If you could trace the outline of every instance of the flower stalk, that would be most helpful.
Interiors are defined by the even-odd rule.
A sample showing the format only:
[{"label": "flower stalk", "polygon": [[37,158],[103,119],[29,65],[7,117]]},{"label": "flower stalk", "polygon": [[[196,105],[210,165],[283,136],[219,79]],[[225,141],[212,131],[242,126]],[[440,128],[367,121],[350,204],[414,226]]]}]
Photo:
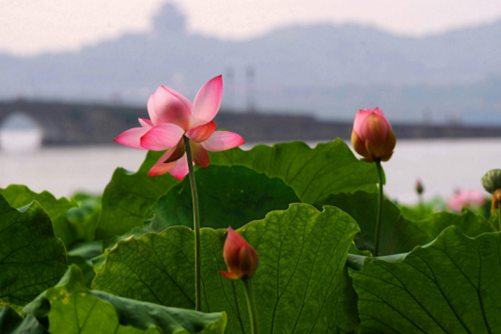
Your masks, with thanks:
[{"label": "flower stalk", "polygon": [[257,318],[254,298],[251,281],[250,278],[242,278],[242,280],[244,284],[244,289],[247,306],[249,316],[250,328],[250,334],[256,334],[258,333],[257,326]]},{"label": "flower stalk", "polygon": [[383,205],[383,201],[384,197],[383,190],[384,181],[383,176],[383,169],[380,160],[375,161],[378,177],[379,194],[378,199],[377,217],[375,229],[375,256],[378,256],[379,254],[380,234],[382,217]]},{"label": "flower stalk", "polygon": [[192,198],[193,216],[194,246],[195,309],[201,311],[201,268],[200,225],[199,204],[193,164],[202,167],[208,167],[210,163],[209,151],[224,151],[242,145],[245,141],[239,134],[227,131],[216,131],[217,127],[214,119],[220,108],[222,99],[223,85],[222,75],[218,75],[208,81],[200,88],[192,102],[180,93],[161,84],[149,98],[147,104],[149,119],[139,118],[140,127],[134,127],[123,132],[115,138],[115,142],[129,147],[153,151],[165,151],[148,172],[148,176],[158,176],[168,173],[180,181],[189,174],[190,186]]},{"label": "flower stalk", "polygon": [[244,286],[244,290],[249,317],[250,329],[251,334],[257,334],[257,318],[253,293],[252,286],[250,281],[256,270],[259,262],[259,259],[255,250],[241,235],[229,227],[227,231],[227,236],[224,244],[223,253],[223,257],[227,267],[227,271],[220,271],[221,276],[234,280],[242,280]]},{"label": "flower stalk", "polygon": [[501,189],[496,189],[496,190],[492,192],[491,201],[491,213],[493,214],[497,214],[498,218],[498,231],[501,231]]},{"label": "flower stalk", "polygon": [[383,192],[384,177],[381,162],[388,161],[391,157],[396,144],[396,138],[391,125],[384,115],[383,111],[376,107],[373,109],[362,109],[358,111],[355,117],[351,138],[352,145],[356,152],[360,154],[365,162],[375,162],[377,171],[379,184],[379,192],[377,213],[375,229],[374,252],[375,257],[379,255],[380,234],[382,217],[383,201],[384,197]]},{"label": "flower stalk", "polygon": [[423,199],[424,187],[422,182],[418,179],[416,182],[415,186],[415,190],[418,196],[418,202],[420,209],[423,209]]},{"label": "flower stalk", "polygon": [[195,293],[195,310],[201,311],[201,284],[200,243],[200,228],[199,205],[196,181],[193,165],[193,161],[189,138],[187,136],[183,136],[184,143],[188,162],[190,187],[192,197],[193,217],[194,243],[194,259]]},{"label": "flower stalk", "polygon": [[498,231],[501,231],[501,205],[498,205],[498,209],[497,207],[498,213]]}]

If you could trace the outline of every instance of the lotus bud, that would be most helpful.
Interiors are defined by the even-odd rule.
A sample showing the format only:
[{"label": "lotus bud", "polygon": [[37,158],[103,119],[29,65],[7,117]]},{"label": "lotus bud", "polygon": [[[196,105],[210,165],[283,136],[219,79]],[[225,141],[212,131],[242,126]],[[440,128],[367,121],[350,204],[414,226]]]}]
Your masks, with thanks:
[{"label": "lotus bud", "polygon": [[415,187],[416,192],[418,195],[422,195],[424,192],[424,186],[422,182],[418,179],[416,182]]},{"label": "lotus bud", "polygon": [[259,261],[255,249],[239,234],[231,228],[228,228],[227,237],[224,245],[223,254],[224,260],[227,266],[227,272],[219,272],[224,277],[230,279],[246,279],[251,278],[256,270]]},{"label": "lotus bud", "polygon": [[356,152],[363,156],[364,160],[368,162],[379,161],[385,161],[389,160],[393,153],[393,150],[396,144],[396,139],[394,133],[390,124],[384,115],[382,110],[376,108],[374,109],[369,109],[359,110],[355,117],[351,139],[352,144]]},{"label": "lotus bud", "polygon": [[501,169],[493,169],[489,171],[482,177],[482,184],[485,190],[490,193],[493,194],[496,190],[501,189]]}]

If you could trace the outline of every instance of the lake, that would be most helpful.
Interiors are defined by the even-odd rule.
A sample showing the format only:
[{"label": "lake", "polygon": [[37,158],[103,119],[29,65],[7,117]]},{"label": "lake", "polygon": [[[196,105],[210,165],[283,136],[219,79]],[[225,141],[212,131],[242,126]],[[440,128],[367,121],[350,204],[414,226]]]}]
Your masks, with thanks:
[{"label": "lake", "polygon": [[[413,203],[418,200],[414,190],[415,181],[419,178],[423,181],[425,188],[425,198],[431,198],[436,196],[449,197],[455,189],[481,189],[480,179],[487,170],[494,168],[501,168],[501,139],[441,139],[439,140],[399,140],[393,156],[389,162],[383,164],[387,177],[386,193],[392,198],[405,203]],[[8,184],[17,183],[25,184],[35,191],[47,190],[58,196],[65,196],[77,191],[85,191],[95,193],[101,192],[109,181],[115,168],[121,166],[132,171],[138,168],[144,157],[144,151],[124,148],[117,145],[88,147],[45,148],[31,152],[0,152],[0,186],[5,188]]]}]

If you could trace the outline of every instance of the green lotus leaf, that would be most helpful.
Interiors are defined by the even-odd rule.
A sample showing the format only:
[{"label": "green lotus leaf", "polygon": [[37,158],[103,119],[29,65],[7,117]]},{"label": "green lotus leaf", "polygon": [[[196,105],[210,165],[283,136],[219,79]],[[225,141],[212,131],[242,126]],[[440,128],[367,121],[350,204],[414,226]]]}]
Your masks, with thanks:
[{"label": "green lotus leaf", "polygon": [[[268,177],[243,166],[228,167],[224,166],[212,166],[200,169],[196,172],[196,176],[200,207],[201,226],[219,228],[230,226],[237,228],[252,220],[263,218],[267,212],[278,209],[286,209],[290,203],[300,202],[292,189],[283,183],[281,179]],[[193,226],[193,216],[190,186],[189,179],[185,178],[182,183],[175,186],[159,199],[153,209],[155,216],[154,224],[156,229],[174,225]]]},{"label": "green lotus leaf", "polygon": [[312,204],[331,194],[346,192],[352,192],[357,190],[376,191],[377,175],[374,165],[357,159],[346,144],[342,140],[338,139],[331,142],[318,144],[314,149],[302,142],[296,142],[276,144],[272,146],[258,145],[247,151],[238,148],[226,151],[211,153],[212,163],[218,165],[245,166],[271,177],[276,177],[280,178],[293,189],[301,201]]},{"label": "green lotus leaf", "polygon": [[33,202],[19,211],[11,207],[1,195],[0,198],[0,301],[21,305],[27,303],[44,290],[55,284],[66,271],[66,255],[64,246],[61,240],[55,237],[49,217],[37,202]]},{"label": "green lotus leaf", "polygon": [[[252,281],[256,296],[259,332],[264,333],[314,332],[322,333],[335,328],[353,330],[356,326],[356,315],[346,314],[351,309],[342,302],[346,297],[346,278],[344,267],[348,251],[358,228],[352,218],[337,208],[327,207],[321,212],[307,204],[294,204],[284,211],[272,211],[263,219],[246,224],[238,230],[256,249],[260,262]],[[94,288],[122,296],[177,307],[190,308],[194,306],[193,249],[193,232],[186,227],[174,226],[163,231],[121,241],[106,253],[106,260],[99,270],[93,284]],[[249,329],[242,282],[223,279],[218,272],[226,269],[221,255],[226,231],[203,228],[201,232],[201,264],[203,293],[202,308],[205,312],[224,311],[228,314],[228,333],[244,333]]]},{"label": "green lotus leaf", "polygon": [[152,216],[151,209],[155,202],[174,185],[178,182],[168,174],[157,177],[150,177],[146,174],[159,157],[160,152],[149,152],[139,170],[135,173],[131,173],[122,168],[116,169],[111,180],[105,188],[102,199],[102,211],[96,231],[96,237],[100,239],[112,239],[128,232],[134,228],[143,227]]},{"label": "green lotus leaf", "polygon": [[501,327],[501,318],[498,313],[501,308],[501,293],[499,289],[501,278],[501,233],[485,233],[475,238],[466,237],[458,227],[452,226],[446,229],[430,244],[416,248],[406,256],[390,259],[367,259],[361,270],[351,272],[355,289],[359,297],[359,310],[363,332],[372,333],[496,333]]}]

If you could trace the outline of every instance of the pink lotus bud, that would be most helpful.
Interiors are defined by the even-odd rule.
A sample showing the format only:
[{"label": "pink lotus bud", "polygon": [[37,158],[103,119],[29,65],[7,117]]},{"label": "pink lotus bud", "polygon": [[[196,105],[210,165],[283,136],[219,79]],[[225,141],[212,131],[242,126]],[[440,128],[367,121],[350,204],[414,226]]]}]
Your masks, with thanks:
[{"label": "pink lotus bud", "polygon": [[363,156],[365,160],[369,162],[376,161],[388,161],[392,155],[396,143],[396,139],[391,126],[381,110],[377,108],[374,109],[366,109],[358,111],[355,118],[351,139],[352,144],[356,152]]},{"label": "pink lotus bud", "polygon": [[255,249],[241,236],[231,228],[228,228],[227,237],[224,245],[223,254],[224,260],[227,266],[227,272],[220,271],[220,274],[224,277],[230,279],[244,279],[252,277],[257,267],[259,261]]}]

